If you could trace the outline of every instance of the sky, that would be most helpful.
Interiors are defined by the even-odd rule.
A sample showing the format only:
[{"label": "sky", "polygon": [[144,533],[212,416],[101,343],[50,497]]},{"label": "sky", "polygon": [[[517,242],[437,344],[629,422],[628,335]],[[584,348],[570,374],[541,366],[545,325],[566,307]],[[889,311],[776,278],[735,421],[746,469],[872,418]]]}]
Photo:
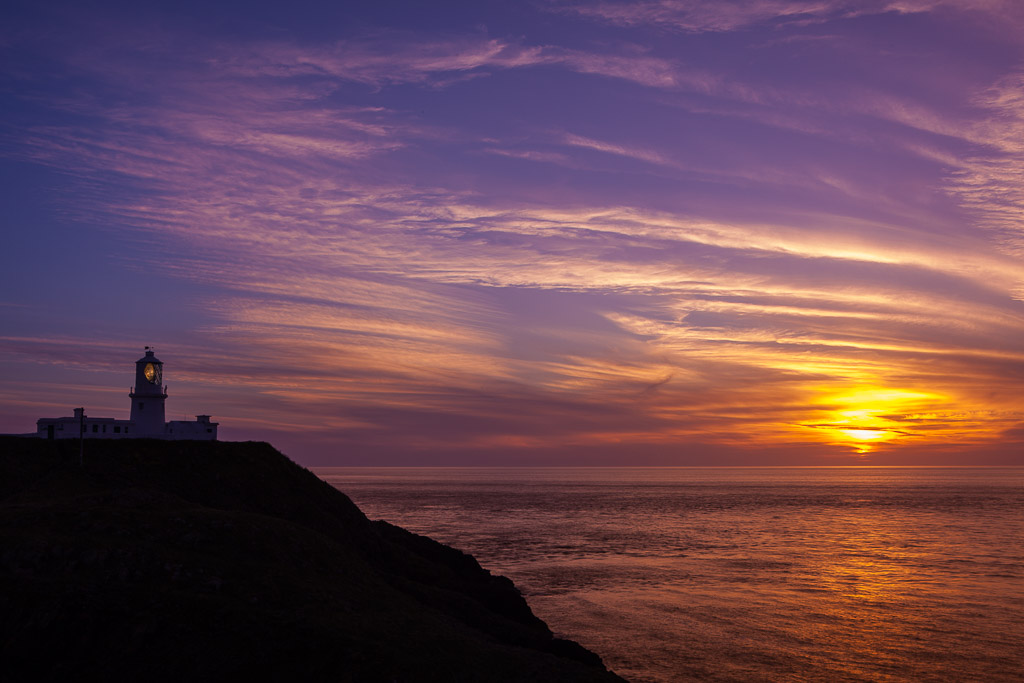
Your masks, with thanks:
[{"label": "sky", "polygon": [[127,418],[135,362],[150,344],[164,363],[168,420],[211,412],[226,440],[267,440],[305,465],[1024,465],[1024,3],[1008,0],[721,0],[211,3],[5,2],[0,12],[0,226],[0,432],[32,432],[37,418],[69,415],[79,405],[91,416]]}]

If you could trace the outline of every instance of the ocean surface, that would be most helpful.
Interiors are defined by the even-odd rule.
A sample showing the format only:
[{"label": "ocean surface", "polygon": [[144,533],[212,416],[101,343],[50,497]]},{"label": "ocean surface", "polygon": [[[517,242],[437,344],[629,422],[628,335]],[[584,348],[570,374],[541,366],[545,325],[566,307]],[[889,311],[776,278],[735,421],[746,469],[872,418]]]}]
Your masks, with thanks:
[{"label": "ocean surface", "polygon": [[634,683],[686,681],[1024,681],[1024,468],[856,468],[316,468],[316,474],[349,495],[370,518],[386,520],[471,553],[484,567],[513,579],[537,614],[559,635],[574,639],[600,654],[610,668]]}]

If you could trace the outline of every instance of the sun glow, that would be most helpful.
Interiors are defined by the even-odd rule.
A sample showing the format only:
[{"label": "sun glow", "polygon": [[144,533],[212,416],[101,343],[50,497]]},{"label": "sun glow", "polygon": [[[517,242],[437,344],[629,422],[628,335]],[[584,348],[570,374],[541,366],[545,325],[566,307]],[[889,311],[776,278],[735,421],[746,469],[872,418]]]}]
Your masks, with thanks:
[{"label": "sun glow", "polygon": [[860,387],[843,393],[824,393],[818,402],[821,407],[823,419],[807,426],[820,430],[831,442],[852,447],[856,453],[865,454],[874,451],[877,444],[920,435],[916,431],[921,425],[922,410],[948,401],[947,397],[937,393],[881,387]]}]

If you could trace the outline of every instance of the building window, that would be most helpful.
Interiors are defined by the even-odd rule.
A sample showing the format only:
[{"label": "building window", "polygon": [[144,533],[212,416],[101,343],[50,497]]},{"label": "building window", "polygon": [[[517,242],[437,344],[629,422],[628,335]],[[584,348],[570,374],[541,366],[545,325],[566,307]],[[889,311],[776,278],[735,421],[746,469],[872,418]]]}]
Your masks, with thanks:
[{"label": "building window", "polygon": [[105,433],[107,432],[105,423],[102,428],[102,432]]},{"label": "building window", "polygon": [[114,426],[114,433],[120,433],[121,431],[121,430],[120,426]]},{"label": "building window", "polygon": [[145,409],[144,408],[144,404],[143,402],[139,402],[138,406],[139,410]]},{"label": "building window", "polygon": [[95,424],[93,424],[92,427],[92,431],[93,433],[97,433],[98,431],[99,425]]}]

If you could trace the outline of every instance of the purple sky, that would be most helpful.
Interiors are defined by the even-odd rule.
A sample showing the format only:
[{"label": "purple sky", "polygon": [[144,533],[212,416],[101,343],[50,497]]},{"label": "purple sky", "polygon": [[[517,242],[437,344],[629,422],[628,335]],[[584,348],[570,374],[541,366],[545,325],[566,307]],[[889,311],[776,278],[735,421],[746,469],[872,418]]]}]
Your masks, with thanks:
[{"label": "purple sky", "polygon": [[267,439],[304,464],[1024,464],[1024,4],[1013,0],[774,0],[619,2],[477,2],[163,3],[5,3],[0,12],[0,163],[4,209],[0,277],[0,432],[30,432],[37,417],[67,415],[79,404],[94,416],[127,417],[134,362],[149,343],[165,363],[169,420],[209,412],[220,422],[222,439]]}]

